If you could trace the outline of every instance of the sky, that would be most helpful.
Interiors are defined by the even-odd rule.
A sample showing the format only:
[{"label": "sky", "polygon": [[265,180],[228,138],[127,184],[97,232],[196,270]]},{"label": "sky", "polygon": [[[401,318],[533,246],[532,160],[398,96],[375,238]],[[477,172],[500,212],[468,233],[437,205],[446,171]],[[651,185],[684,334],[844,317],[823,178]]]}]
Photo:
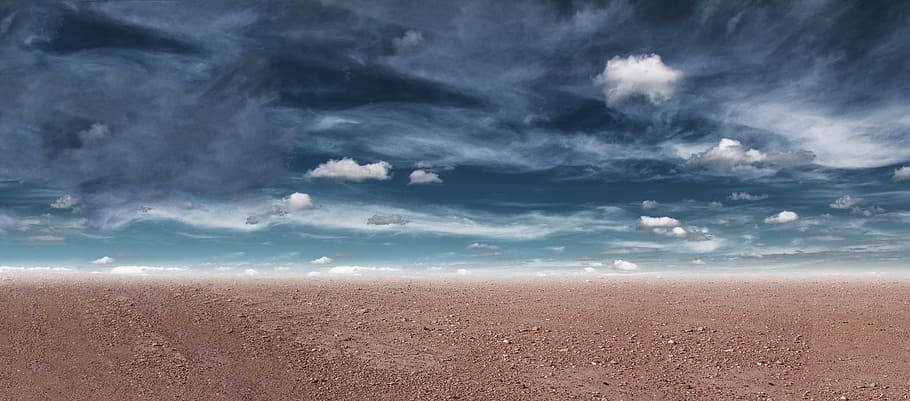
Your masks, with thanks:
[{"label": "sky", "polygon": [[910,3],[852,1],[623,1],[453,2],[381,1],[77,1],[43,2],[0,0],[0,271],[44,269],[140,274],[194,272],[252,275],[559,273],[623,274],[689,272],[904,271],[910,251]]}]

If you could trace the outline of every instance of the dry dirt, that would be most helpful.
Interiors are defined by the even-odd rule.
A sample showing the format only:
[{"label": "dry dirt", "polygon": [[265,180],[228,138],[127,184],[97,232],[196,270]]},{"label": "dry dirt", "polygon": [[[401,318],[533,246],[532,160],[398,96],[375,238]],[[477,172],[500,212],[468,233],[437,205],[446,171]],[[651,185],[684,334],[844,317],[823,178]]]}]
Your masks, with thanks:
[{"label": "dry dirt", "polygon": [[426,280],[314,279],[266,280],[191,279],[4,276],[0,280],[0,400],[534,400],[910,400],[910,281],[885,279],[739,278],[666,279],[606,278],[576,279]]}]

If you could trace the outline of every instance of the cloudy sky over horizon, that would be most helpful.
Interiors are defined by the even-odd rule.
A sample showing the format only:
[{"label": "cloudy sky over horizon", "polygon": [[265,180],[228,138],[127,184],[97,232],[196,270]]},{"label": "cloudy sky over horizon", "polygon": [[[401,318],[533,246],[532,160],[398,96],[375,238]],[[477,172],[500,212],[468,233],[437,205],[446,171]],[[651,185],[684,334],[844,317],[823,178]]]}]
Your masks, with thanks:
[{"label": "cloudy sky over horizon", "polygon": [[99,1],[31,2],[0,0],[0,268],[75,267],[130,273],[205,268],[248,274],[276,271],[354,274],[416,270],[454,273],[521,268],[537,271],[635,272],[725,269],[903,268],[910,251],[910,4],[831,1],[781,2],[709,1],[512,2],[310,1]]}]

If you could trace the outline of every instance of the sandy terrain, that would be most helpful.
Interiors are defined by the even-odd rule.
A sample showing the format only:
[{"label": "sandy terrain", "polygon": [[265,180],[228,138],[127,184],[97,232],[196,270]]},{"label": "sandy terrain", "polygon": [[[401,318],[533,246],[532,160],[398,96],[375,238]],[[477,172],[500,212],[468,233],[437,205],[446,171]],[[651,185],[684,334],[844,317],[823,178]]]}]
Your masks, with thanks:
[{"label": "sandy terrain", "polygon": [[580,279],[449,280],[237,280],[196,278],[182,281],[148,278],[43,278],[8,276],[0,278],[0,400],[372,400],[532,400],[910,400],[910,281],[879,279],[814,279],[726,278],[693,280],[604,278]]}]

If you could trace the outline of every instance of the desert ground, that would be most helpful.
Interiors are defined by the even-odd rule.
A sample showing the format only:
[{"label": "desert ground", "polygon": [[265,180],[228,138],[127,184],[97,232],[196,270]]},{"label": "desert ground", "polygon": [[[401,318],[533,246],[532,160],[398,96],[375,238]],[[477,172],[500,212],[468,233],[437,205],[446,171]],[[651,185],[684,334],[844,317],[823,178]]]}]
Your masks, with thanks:
[{"label": "desert ground", "polygon": [[186,278],[0,275],[0,400],[782,400],[910,400],[910,280],[889,278],[773,277],[742,276],[673,278],[595,277],[577,278],[446,279],[308,278],[274,279]]}]

